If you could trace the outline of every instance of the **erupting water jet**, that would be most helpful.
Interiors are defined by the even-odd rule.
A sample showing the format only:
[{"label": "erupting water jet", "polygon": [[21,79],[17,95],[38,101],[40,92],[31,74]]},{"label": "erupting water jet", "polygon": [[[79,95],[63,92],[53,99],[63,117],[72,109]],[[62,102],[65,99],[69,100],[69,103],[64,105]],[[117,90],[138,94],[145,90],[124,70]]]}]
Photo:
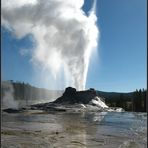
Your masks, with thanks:
[{"label": "erupting water jet", "polygon": [[[64,77],[64,87],[71,86],[77,88],[77,90],[84,90],[85,88],[88,68],[90,56],[93,49],[97,48],[97,43],[99,32],[96,24],[97,18],[95,11],[96,1],[95,1],[90,11],[88,17],[82,9],[82,7],[84,4],[84,0],[36,0],[32,2],[24,0],[23,1],[15,0],[17,2],[16,5],[11,5],[11,0],[2,0],[2,25],[6,28],[10,30],[15,34],[18,39],[22,38],[29,34],[33,35],[34,44],[34,48],[32,52],[31,51],[32,56],[31,60],[34,65],[40,67],[40,71],[44,71],[43,83],[49,82],[50,86],[53,82],[57,85],[59,81],[62,83],[58,76],[63,71],[62,77]],[[44,76],[49,77],[49,75],[53,78],[48,81],[45,81]]]}]

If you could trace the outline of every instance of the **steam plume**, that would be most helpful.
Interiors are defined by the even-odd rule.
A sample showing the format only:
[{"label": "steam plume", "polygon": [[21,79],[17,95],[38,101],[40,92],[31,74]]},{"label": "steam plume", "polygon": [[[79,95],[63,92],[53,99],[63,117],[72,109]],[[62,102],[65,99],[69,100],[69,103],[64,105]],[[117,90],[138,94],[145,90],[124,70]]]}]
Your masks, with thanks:
[{"label": "steam plume", "polygon": [[95,13],[96,1],[95,1],[88,17],[82,9],[83,3],[84,5],[84,0],[22,0],[2,0],[2,25],[13,32],[19,40],[20,39],[29,34],[32,34],[33,36],[35,47],[32,53],[32,61],[33,65],[41,67],[41,69],[45,71],[53,76],[56,82],[58,75],[63,70],[65,79],[67,79],[65,85],[70,85],[75,87],[79,90],[85,89],[85,85],[86,81],[89,62],[89,60],[92,50],[97,47],[97,41],[99,32],[96,24],[97,18]]},{"label": "steam plume", "polygon": [[13,95],[14,91],[13,86],[10,82],[6,81],[8,82],[4,82],[1,84],[2,90],[3,88],[2,101],[2,108],[10,108],[8,107],[14,108],[18,108],[18,102],[16,101],[15,100]]}]

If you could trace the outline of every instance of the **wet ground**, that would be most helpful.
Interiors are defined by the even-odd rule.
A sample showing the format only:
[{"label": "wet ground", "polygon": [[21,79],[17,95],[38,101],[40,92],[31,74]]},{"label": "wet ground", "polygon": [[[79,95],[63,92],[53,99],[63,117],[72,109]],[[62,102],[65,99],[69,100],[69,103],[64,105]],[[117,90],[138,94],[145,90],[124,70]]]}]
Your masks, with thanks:
[{"label": "wet ground", "polygon": [[3,148],[147,148],[147,113],[118,112],[84,112],[78,113],[56,112],[51,112],[49,113],[41,111],[33,110],[35,111],[27,111],[22,113],[10,114],[6,113],[2,113],[1,146]]}]

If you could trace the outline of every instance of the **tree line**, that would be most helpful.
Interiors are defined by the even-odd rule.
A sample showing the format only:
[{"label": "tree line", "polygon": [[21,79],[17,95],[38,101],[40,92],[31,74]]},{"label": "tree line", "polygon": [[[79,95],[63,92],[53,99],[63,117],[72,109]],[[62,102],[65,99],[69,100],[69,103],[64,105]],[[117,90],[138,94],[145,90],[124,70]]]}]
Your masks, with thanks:
[{"label": "tree line", "polygon": [[136,91],[129,93],[121,93],[118,95],[112,95],[112,97],[105,99],[106,104],[111,107],[120,107],[126,110],[127,111],[142,112],[146,112],[146,94],[147,90],[145,89],[139,89],[139,90],[137,89]]}]

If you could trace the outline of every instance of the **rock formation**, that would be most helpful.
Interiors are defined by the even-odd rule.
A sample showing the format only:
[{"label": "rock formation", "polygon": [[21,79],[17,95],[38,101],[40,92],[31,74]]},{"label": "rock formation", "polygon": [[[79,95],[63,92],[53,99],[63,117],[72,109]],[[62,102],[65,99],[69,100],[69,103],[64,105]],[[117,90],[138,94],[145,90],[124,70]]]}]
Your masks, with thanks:
[{"label": "rock formation", "polygon": [[[90,102],[91,101],[97,97],[98,97],[97,93],[95,89],[91,89],[83,91],[76,91],[76,89],[71,87],[67,87],[65,91],[62,96],[55,100],[53,103],[68,104],[76,104],[74,103],[82,104],[80,103],[85,104],[89,104]],[[103,98],[102,101],[104,101]]]}]

